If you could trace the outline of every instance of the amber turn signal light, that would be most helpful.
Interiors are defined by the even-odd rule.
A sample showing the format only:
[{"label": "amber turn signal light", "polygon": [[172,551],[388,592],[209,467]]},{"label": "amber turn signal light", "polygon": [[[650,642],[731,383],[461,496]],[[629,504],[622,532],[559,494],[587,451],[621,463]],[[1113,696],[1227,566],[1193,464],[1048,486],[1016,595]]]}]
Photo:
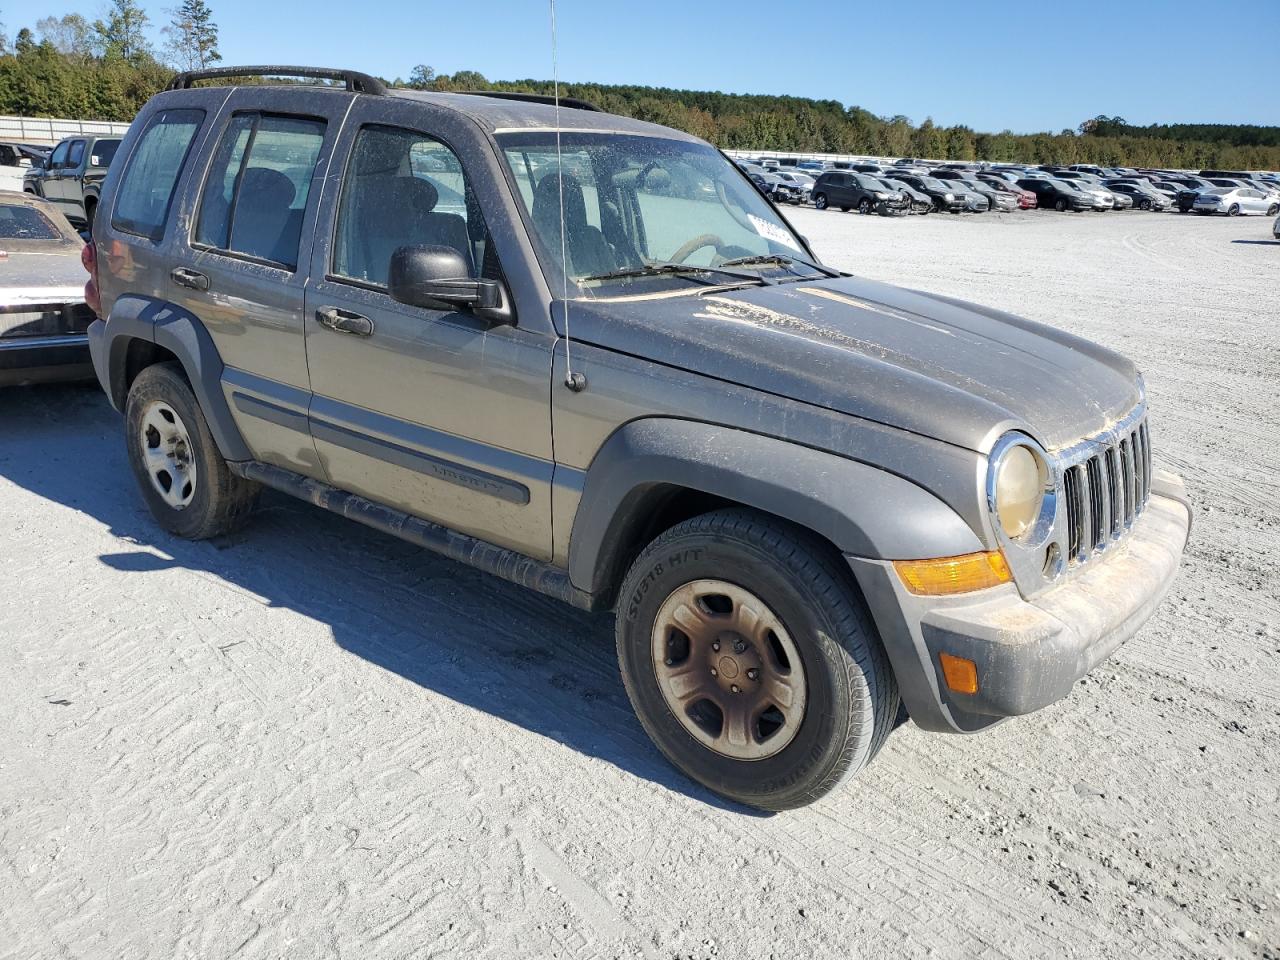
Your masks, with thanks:
[{"label": "amber turn signal light", "polygon": [[949,689],[955,692],[966,694],[973,694],[978,692],[978,682],[976,666],[973,661],[943,652],[939,656],[944,678]]},{"label": "amber turn signal light", "polygon": [[979,590],[1009,582],[1013,577],[1002,553],[995,551],[934,559],[894,561],[894,567],[908,590],[918,595],[935,596],[949,595]]}]

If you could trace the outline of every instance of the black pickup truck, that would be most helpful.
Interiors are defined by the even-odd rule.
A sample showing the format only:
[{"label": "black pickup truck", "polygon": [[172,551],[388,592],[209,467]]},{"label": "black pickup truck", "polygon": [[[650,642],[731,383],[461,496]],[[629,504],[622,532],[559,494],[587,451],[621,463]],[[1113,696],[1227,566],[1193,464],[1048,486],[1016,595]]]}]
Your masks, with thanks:
[{"label": "black pickup truck", "polygon": [[78,136],[65,139],[56,146],[43,168],[30,170],[24,178],[24,190],[49,200],[76,226],[91,230],[103,179],[121,141],[119,136]]}]

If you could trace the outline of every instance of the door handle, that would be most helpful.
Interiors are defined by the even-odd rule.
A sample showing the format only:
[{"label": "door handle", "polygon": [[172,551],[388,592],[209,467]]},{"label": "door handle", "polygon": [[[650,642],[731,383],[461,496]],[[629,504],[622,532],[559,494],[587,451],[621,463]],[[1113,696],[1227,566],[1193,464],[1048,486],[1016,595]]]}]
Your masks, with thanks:
[{"label": "door handle", "polygon": [[323,307],[316,310],[316,320],[322,326],[335,332],[364,337],[372,336],[374,329],[373,321],[367,317],[334,307]]},{"label": "door handle", "polygon": [[186,268],[176,268],[171,271],[171,279],[178,285],[196,290],[204,291],[209,289],[210,284],[209,277],[197,271]]}]

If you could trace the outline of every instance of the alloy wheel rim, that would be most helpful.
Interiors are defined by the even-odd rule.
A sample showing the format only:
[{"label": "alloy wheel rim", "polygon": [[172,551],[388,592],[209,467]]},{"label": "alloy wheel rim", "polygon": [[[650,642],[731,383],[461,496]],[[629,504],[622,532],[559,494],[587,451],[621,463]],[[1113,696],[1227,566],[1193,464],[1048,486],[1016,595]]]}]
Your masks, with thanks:
[{"label": "alloy wheel rim", "polygon": [[674,590],[659,608],[652,632],[651,652],[656,678],[665,702],[685,731],[714,752],[736,760],[761,760],[777,754],[794,740],[806,712],[807,684],[799,652],[780,619],[757,595],[726,581],[709,579],[690,582]]},{"label": "alloy wheel rim", "polygon": [[170,405],[161,401],[151,401],[143,411],[139,440],[143,462],[151,485],[168,506],[180,511],[190,505],[196,491],[197,473],[189,432],[181,419]]}]

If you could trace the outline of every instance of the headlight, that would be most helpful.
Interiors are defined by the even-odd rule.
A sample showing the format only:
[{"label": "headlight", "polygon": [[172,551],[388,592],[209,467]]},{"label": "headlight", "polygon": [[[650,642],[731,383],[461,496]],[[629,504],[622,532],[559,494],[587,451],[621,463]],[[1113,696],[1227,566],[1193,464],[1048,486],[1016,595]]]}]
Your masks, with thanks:
[{"label": "headlight", "polygon": [[944,201],[950,202],[954,200],[954,197],[952,193],[949,192],[944,195]]},{"label": "headlight", "polygon": [[996,517],[1005,535],[1012,540],[1024,539],[1034,532],[1042,515],[1046,493],[1049,489],[1049,470],[1043,459],[1033,448],[1022,443],[1012,442],[1004,447],[991,465],[990,492]]},{"label": "headlight", "polygon": [[878,191],[874,193],[874,197],[879,200],[888,200],[888,194]]}]

